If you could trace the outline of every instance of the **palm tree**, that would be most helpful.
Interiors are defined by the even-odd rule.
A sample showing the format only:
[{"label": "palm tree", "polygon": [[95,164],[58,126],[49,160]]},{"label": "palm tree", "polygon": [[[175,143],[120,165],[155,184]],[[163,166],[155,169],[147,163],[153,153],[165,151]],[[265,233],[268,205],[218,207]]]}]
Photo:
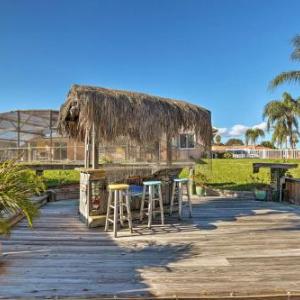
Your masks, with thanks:
[{"label": "palm tree", "polygon": [[255,146],[256,144],[257,139],[260,137],[264,137],[264,135],[265,135],[263,130],[259,128],[249,128],[245,133],[245,141],[248,146],[249,142]]},{"label": "palm tree", "polygon": [[[292,71],[289,71],[283,72],[275,77],[270,83],[270,88],[274,88],[282,84],[287,82],[291,82],[300,83],[300,70],[296,70]],[[300,35],[296,35],[293,39],[292,42],[294,49],[291,55],[291,59],[293,60],[300,61]]]},{"label": "palm tree", "polygon": [[278,148],[283,148],[284,143],[287,149],[287,142],[288,144],[287,138],[289,134],[286,126],[285,123],[283,123],[277,122],[273,129],[272,139],[272,143],[276,144]]},{"label": "palm tree", "polygon": [[221,136],[220,135],[216,135],[215,137],[215,141],[217,145],[221,143]]},{"label": "palm tree", "polygon": [[6,213],[11,213],[22,212],[26,217],[30,226],[32,225],[32,221],[33,217],[37,214],[37,209],[28,198],[34,194],[38,193],[44,189],[44,185],[41,177],[36,176],[31,170],[26,169],[12,161],[7,161],[0,164],[0,234],[8,231],[8,225],[5,221],[5,219],[1,218],[1,214]]},{"label": "palm tree", "polygon": [[294,100],[291,95],[285,92],[282,97],[282,100],[274,100],[267,103],[264,109],[263,116],[265,120],[267,117],[267,128],[269,132],[272,127],[274,130],[274,139],[279,141],[280,145],[285,137],[285,139],[289,138],[290,147],[293,149],[295,146],[293,135],[295,138],[295,130],[298,134],[298,123],[297,118],[300,114],[300,99]]}]

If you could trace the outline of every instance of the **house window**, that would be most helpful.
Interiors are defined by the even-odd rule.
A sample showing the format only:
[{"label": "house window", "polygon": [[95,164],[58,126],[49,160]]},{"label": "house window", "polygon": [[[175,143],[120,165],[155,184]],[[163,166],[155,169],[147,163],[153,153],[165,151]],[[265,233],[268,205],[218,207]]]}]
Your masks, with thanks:
[{"label": "house window", "polygon": [[187,149],[191,148],[195,148],[195,135],[193,134],[180,134],[179,138],[179,142],[180,148]]}]

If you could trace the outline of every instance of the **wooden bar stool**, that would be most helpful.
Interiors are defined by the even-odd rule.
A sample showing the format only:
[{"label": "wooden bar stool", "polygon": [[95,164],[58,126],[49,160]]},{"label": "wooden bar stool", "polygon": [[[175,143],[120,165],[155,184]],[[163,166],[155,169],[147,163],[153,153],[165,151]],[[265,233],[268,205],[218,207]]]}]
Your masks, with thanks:
[{"label": "wooden bar stool", "polygon": [[[108,231],[109,226],[109,222],[113,223],[113,227],[114,237],[117,238],[118,220],[119,219],[121,226],[124,226],[124,220],[128,221],[129,228],[132,234],[132,219],[130,205],[130,200],[129,185],[125,184],[110,184],[108,186],[109,194],[108,198],[107,211],[105,227],[105,231]],[[126,218],[124,215],[124,207],[126,208],[127,214]],[[112,209],[113,219],[110,218]]]},{"label": "wooden bar stool", "polygon": [[[143,191],[141,204],[140,213],[140,220],[142,221],[144,216],[144,212],[146,211],[146,215],[148,215],[148,227],[151,228],[152,222],[152,217],[155,212],[160,212],[161,216],[161,223],[163,226],[164,222],[164,216],[163,203],[161,187],[161,181],[147,181],[143,182]],[[159,200],[159,204],[160,210],[155,210],[155,202]],[[144,209],[145,201],[149,202],[148,203],[148,208]],[[146,194],[148,194],[148,199],[146,199]],[[157,198],[154,197],[157,196]]]},{"label": "wooden bar stool", "polygon": [[189,186],[189,179],[187,178],[183,178],[181,179],[177,178],[173,180],[172,192],[170,208],[170,214],[171,216],[174,204],[175,197],[178,202],[178,216],[180,220],[182,216],[183,193],[183,188],[184,184],[186,186],[188,203],[189,205],[189,217],[192,217],[192,206],[190,193]]}]

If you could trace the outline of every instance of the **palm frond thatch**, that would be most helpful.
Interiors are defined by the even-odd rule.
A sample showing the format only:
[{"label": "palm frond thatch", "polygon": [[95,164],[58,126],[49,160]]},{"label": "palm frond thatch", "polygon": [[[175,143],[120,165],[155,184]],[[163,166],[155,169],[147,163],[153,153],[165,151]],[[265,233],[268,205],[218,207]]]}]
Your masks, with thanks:
[{"label": "palm frond thatch", "polygon": [[144,143],[158,141],[164,133],[174,136],[182,130],[194,130],[205,146],[210,147],[212,137],[211,116],[210,112],[204,108],[181,101],[164,98],[140,93],[87,86],[73,85],[68,94],[66,101],[62,106],[60,110],[58,125],[58,129],[59,133],[65,136],[82,141],[84,140],[86,129],[89,133],[94,123],[96,133],[101,141],[112,142],[121,136],[126,136],[134,140],[139,143]]}]

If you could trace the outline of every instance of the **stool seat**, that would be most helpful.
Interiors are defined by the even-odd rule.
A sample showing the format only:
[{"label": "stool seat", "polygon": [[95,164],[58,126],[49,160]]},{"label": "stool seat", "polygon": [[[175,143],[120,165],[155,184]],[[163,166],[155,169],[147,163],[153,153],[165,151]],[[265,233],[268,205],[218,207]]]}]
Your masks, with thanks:
[{"label": "stool seat", "polygon": [[187,182],[190,180],[187,178],[176,178],[175,177],[174,182]]},{"label": "stool seat", "polygon": [[[161,181],[155,180],[151,181],[144,181],[143,184],[143,191],[140,210],[140,221],[144,220],[143,219],[145,209],[148,216],[148,228],[151,228],[152,222],[152,217],[154,217],[156,212],[160,212],[161,218],[161,222],[162,226],[164,223],[164,219],[163,202],[161,186]],[[156,210],[156,206],[155,204],[157,200],[159,203],[159,210],[160,211]],[[145,201],[149,202],[148,203],[148,209],[144,207]],[[146,200],[146,195],[148,196],[147,198]]]},{"label": "stool seat", "polygon": [[[114,236],[116,239],[117,235],[118,225],[118,219],[122,227],[124,224],[124,220],[128,221],[129,228],[132,233],[132,219],[130,207],[130,199],[129,184],[109,184],[108,187],[109,196],[108,197],[107,210],[105,226],[105,231],[108,231],[109,223],[113,223],[113,228]],[[124,214],[124,206],[127,212],[127,218]],[[112,215],[113,218],[109,217]],[[112,214],[111,212],[112,209]]]},{"label": "stool seat", "polygon": [[189,179],[187,178],[175,178],[174,180],[173,178],[172,194],[171,198],[170,211],[170,215],[172,215],[175,197],[177,201],[178,199],[178,218],[181,219],[182,215],[183,195],[183,186],[187,187],[186,188],[188,201],[189,207],[189,216],[192,217],[192,207],[190,191],[189,186]]},{"label": "stool seat", "polygon": [[108,189],[113,190],[125,190],[129,188],[129,185],[127,184],[109,184],[108,187]]},{"label": "stool seat", "polygon": [[153,185],[157,185],[161,184],[161,181],[144,181],[143,184],[148,186]]}]

